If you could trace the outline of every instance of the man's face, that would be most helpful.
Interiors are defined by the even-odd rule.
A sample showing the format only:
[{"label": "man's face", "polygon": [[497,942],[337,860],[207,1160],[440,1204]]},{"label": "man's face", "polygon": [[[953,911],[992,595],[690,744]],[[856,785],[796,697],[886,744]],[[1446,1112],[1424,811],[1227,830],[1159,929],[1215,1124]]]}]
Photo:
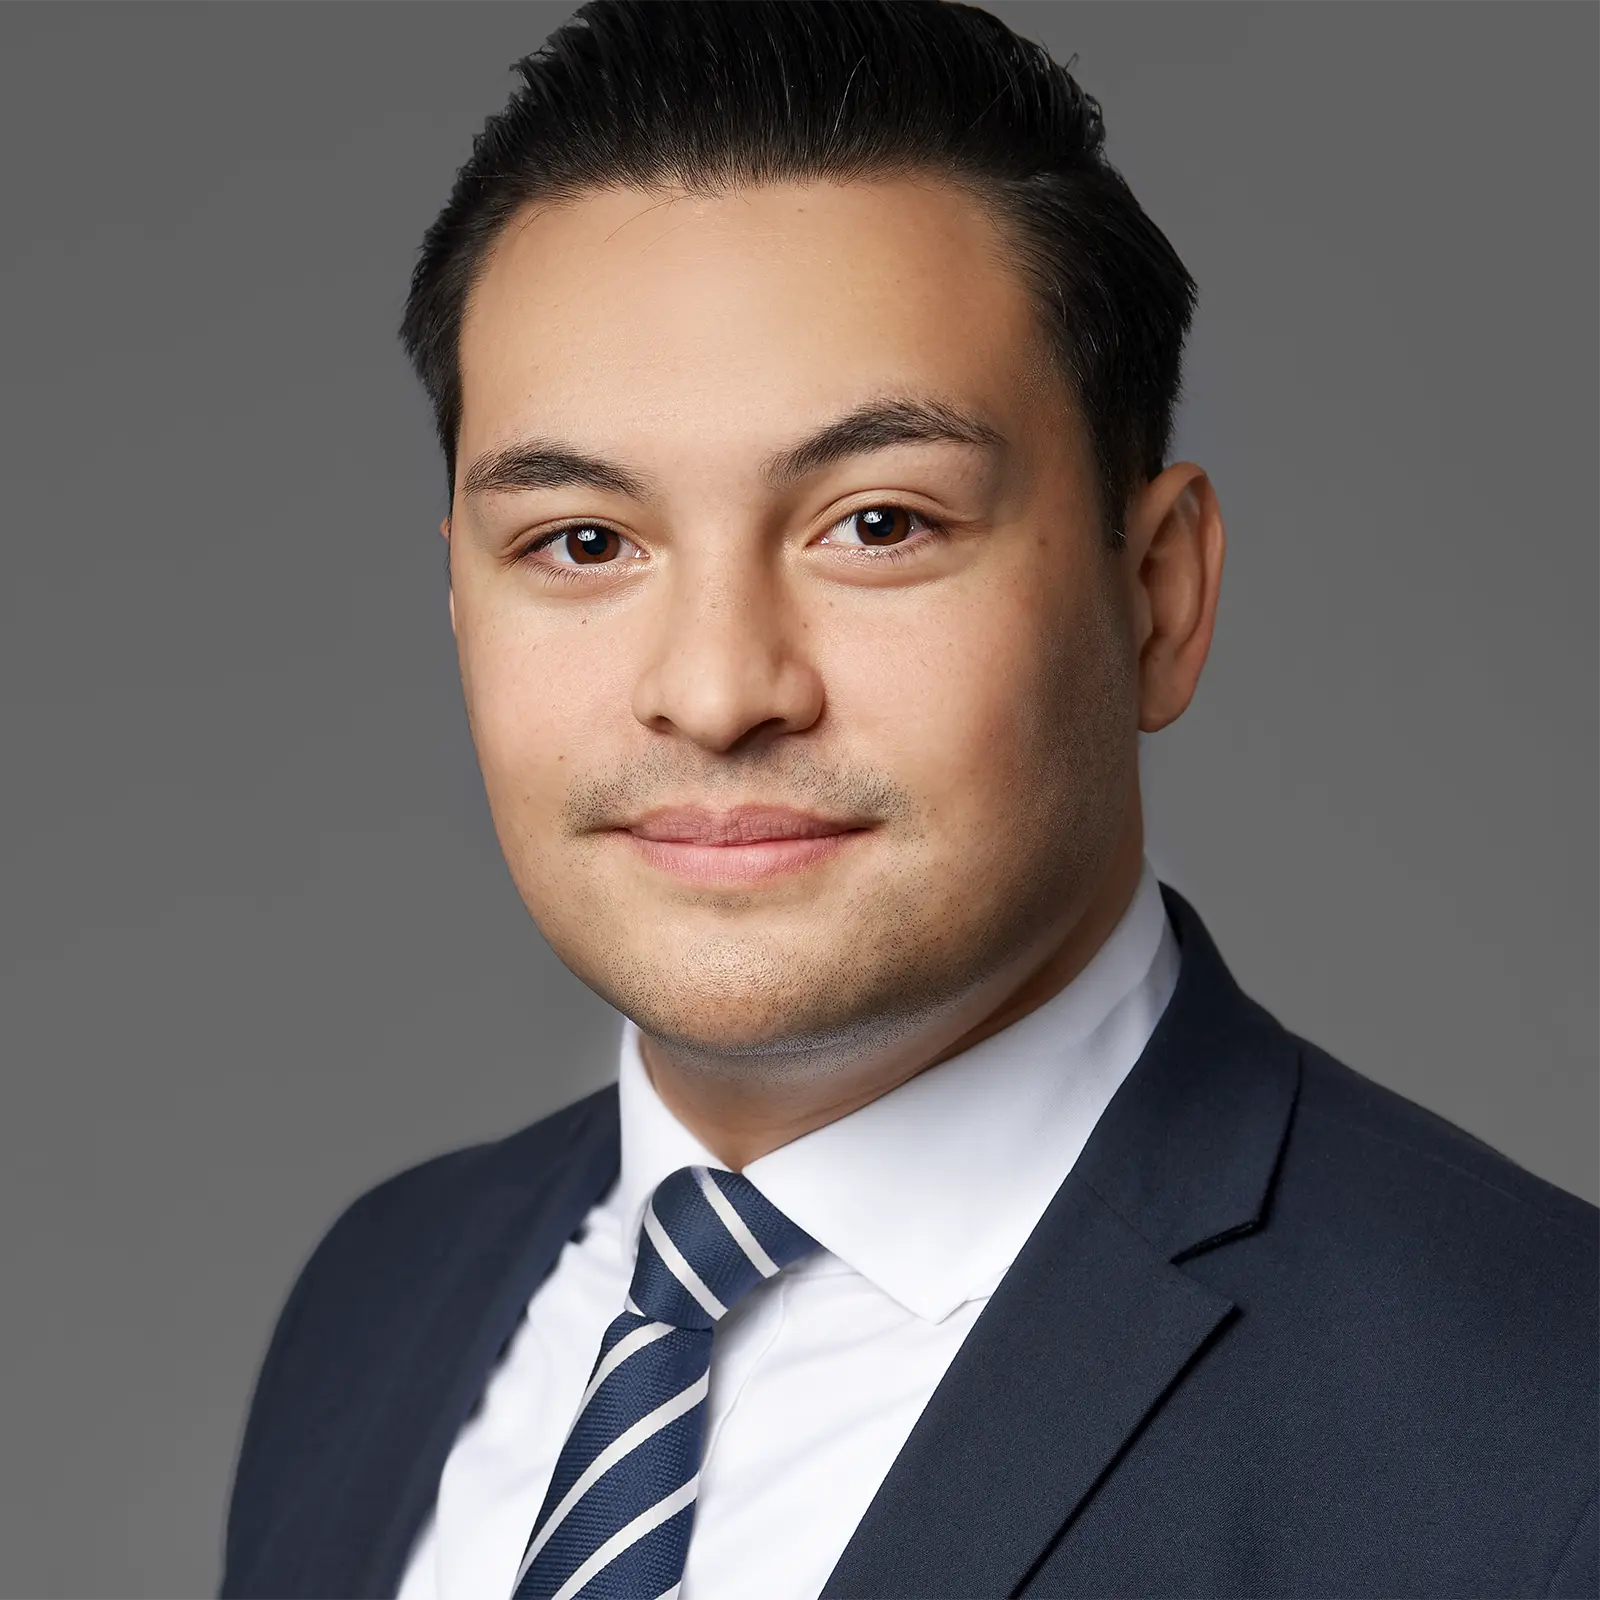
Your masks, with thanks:
[{"label": "man's face", "polygon": [[[1102,537],[1088,440],[1038,334],[1029,298],[980,206],[951,186],[896,182],[763,186],[717,201],[615,190],[517,219],[499,240],[467,307],[460,350],[464,398],[451,536],[452,604],[467,708],[498,836],[523,901],[562,960],[651,1036],[716,1055],[835,1051],[890,1040],[1011,970],[1025,971],[1071,930],[1124,833],[1137,782],[1136,664],[1118,558]],[[902,410],[831,449],[783,453],[861,407],[902,403]],[[900,437],[913,405],[963,421],[984,442]],[[600,479],[547,450],[598,458],[623,470]],[[733,844],[774,831],[788,840]]]}]

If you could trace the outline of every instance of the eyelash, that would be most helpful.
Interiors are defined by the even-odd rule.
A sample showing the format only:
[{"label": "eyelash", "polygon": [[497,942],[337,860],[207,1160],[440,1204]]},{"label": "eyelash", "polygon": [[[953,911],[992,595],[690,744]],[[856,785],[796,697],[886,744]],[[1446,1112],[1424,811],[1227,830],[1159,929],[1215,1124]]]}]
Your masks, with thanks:
[{"label": "eyelash", "polygon": [[[897,546],[859,547],[854,559],[862,559],[876,567],[911,559],[905,552],[948,537],[947,526],[899,502],[877,501],[859,506],[837,519],[828,532],[867,510],[903,510],[925,529],[928,537],[914,541],[910,539]],[[577,521],[547,532],[536,539],[516,559],[518,563],[536,567],[548,581],[563,583],[585,583],[590,581],[578,575],[583,569],[576,565],[555,564],[543,565],[531,559],[538,552],[575,530],[588,527],[604,528],[608,525],[592,521]],[[611,563],[596,563],[600,569]]]}]

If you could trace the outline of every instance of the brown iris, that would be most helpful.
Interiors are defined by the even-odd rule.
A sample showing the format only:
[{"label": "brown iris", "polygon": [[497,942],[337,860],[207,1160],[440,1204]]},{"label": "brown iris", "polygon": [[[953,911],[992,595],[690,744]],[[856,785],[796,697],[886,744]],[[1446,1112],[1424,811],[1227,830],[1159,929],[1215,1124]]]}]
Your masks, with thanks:
[{"label": "brown iris", "polygon": [[621,537],[610,529],[594,526],[580,526],[568,530],[562,535],[568,556],[577,564],[596,564],[605,562],[615,556],[620,550]]},{"label": "brown iris", "polygon": [[902,542],[909,534],[910,513],[899,507],[867,507],[852,514],[858,536],[864,545],[877,546]]}]

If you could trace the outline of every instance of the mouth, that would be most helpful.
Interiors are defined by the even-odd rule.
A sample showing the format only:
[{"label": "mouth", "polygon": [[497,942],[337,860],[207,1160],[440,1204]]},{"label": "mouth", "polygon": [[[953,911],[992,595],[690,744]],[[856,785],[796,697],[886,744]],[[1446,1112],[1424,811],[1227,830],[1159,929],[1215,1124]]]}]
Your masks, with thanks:
[{"label": "mouth", "polygon": [[615,831],[644,863],[681,881],[705,887],[752,887],[813,868],[835,857],[869,830],[860,820],[831,818],[783,806],[753,805],[715,812],[699,807],[666,807],[643,815]]}]

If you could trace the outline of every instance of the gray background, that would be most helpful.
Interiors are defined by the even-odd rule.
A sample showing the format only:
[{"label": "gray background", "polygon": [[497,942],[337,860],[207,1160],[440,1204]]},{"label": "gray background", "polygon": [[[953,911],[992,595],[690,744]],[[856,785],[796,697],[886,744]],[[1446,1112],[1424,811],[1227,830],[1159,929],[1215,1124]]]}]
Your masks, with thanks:
[{"label": "gray background", "polygon": [[[203,1594],[214,1584],[223,1504],[249,1386],[279,1302],[321,1229],[362,1187],[431,1152],[519,1127],[608,1076],[616,1018],[549,956],[513,893],[490,828],[461,708],[442,572],[442,476],[423,407],[392,336],[414,250],[482,120],[511,88],[506,68],[568,14],[565,5],[367,4],[0,7],[0,461],[7,519],[0,620],[3,750],[0,1193],[0,1593],[38,1596]],[[994,7],[1076,67],[1106,108],[1113,156],[1202,285],[1179,448],[1213,469],[1232,537],[1217,641],[1197,703],[1145,749],[1154,860],[1198,905],[1243,984],[1289,1024],[1573,1191],[1596,1195],[1596,9],[1589,5],[1035,5]]]}]

